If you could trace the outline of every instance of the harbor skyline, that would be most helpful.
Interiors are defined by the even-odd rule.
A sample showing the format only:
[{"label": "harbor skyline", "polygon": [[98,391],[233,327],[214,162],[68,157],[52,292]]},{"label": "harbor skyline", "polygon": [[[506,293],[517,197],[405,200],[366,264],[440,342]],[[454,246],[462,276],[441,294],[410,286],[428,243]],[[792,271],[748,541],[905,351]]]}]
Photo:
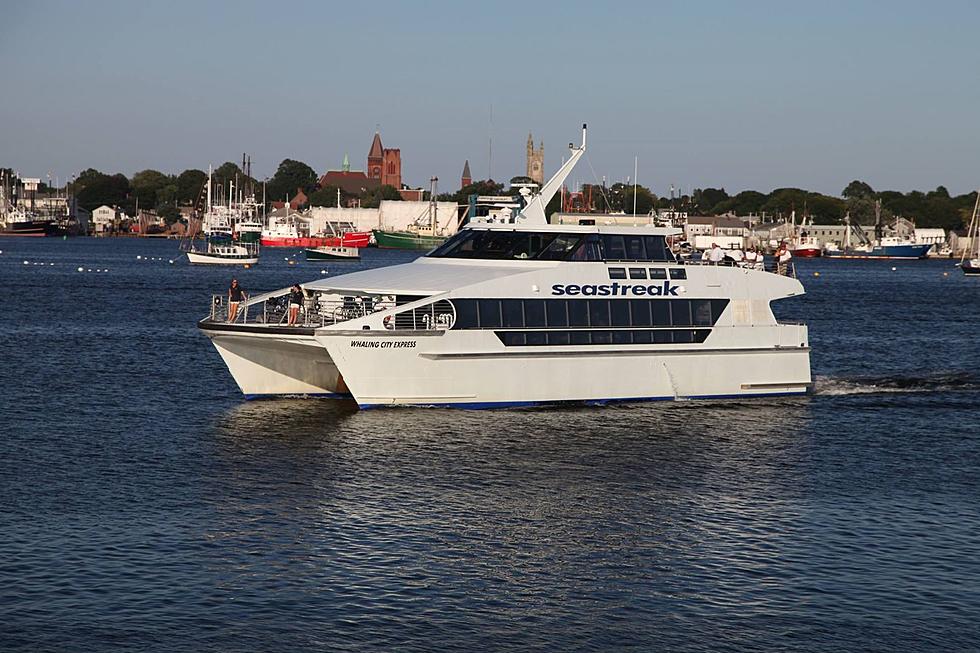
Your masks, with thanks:
[{"label": "harbor skyline", "polygon": [[[305,161],[319,171],[338,168],[345,153],[361,153],[365,136],[378,129],[402,150],[405,183],[420,187],[432,176],[454,180],[467,159],[475,178],[505,181],[523,170],[527,132],[546,144],[545,172],[558,168],[570,131],[583,121],[592,127],[592,148],[570,185],[631,177],[638,156],[639,182],[664,197],[670,188],[723,187],[730,192],[793,186],[835,195],[853,179],[903,191],[944,185],[955,195],[975,189],[980,168],[980,137],[969,120],[980,91],[969,83],[980,59],[966,32],[980,11],[970,3],[944,3],[944,12],[901,2],[886,14],[868,3],[838,6],[838,12],[760,2],[736,8],[710,2],[696,6],[624,4],[619,19],[587,5],[529,7],[513,5],[466,9],[439,3],[423,13],[385,3],[366,8],[293,3],[274,16],[260,3],[225,5],[100,3],[88,6],[48,2],[8,7],[0,33],[0,54],[13,63],[0,71],[3,87],[17,89],[18,100],[0,106],[0,162],[29,176],[65,179],[88,167],[130,175],[147,167],[172,173],[252,153],[256,178],[270,177],[285,157]],[[31,47],[29,38],[43,32],[48,48]]]}]

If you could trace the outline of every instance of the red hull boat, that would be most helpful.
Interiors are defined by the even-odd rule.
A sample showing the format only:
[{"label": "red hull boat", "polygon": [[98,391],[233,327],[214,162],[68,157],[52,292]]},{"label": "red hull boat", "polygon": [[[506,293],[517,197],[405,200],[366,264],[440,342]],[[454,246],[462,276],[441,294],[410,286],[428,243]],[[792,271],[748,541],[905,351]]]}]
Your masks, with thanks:
[{"label": "red hull boat", "polygon": [[300,237],[276,236],[262,236],[260,242],[263,247],[282,247],[305,248],[330,247],[351,247],[360,248],[367,247],[370,241],[371,232],[348,232],[340,236],[322,236]]}]

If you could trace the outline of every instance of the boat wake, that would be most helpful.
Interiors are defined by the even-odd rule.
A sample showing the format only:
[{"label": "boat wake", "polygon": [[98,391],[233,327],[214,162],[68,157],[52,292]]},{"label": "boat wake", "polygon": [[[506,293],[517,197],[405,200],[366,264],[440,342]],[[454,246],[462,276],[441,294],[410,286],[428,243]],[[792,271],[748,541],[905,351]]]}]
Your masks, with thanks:
[{"label": "boat wake", "polygon": [[898,375],[886,376],[866,376],[844,377],[815,376],[813,393],[817,395],[832,396],[867,394],[945,392],[952,391],[980,391],[980,378],[968,372],[938,372],[919,376]]}]

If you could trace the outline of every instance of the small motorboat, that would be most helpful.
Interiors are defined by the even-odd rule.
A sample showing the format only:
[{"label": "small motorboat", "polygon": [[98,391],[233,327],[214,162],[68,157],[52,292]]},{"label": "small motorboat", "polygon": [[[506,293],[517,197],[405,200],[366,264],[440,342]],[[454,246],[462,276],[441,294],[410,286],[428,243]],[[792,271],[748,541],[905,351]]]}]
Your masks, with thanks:
[{"label": "small motorboat", "polygon": [[361,258],[358,248],[345,246],[323,246],[314,248],[307,248],[304,250],[306,260],[311,261],[334,260],[340,260],[357,261]]}]

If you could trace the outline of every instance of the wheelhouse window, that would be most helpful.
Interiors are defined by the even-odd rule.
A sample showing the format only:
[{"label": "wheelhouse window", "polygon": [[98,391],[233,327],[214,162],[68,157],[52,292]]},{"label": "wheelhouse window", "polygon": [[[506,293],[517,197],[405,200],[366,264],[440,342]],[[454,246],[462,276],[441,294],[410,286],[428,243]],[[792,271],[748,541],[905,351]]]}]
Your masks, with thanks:
[{"label": "wheelhouse window", "polygon": [[503,260],[542,260],[588,262],[609,261],[638,262],[655,261],[676,262],[667,245],[664,236],[639,234],[608,234],[588,233],[584,234],[476,229],[464,229],[427,255],[431,257],[446,258]]}]

